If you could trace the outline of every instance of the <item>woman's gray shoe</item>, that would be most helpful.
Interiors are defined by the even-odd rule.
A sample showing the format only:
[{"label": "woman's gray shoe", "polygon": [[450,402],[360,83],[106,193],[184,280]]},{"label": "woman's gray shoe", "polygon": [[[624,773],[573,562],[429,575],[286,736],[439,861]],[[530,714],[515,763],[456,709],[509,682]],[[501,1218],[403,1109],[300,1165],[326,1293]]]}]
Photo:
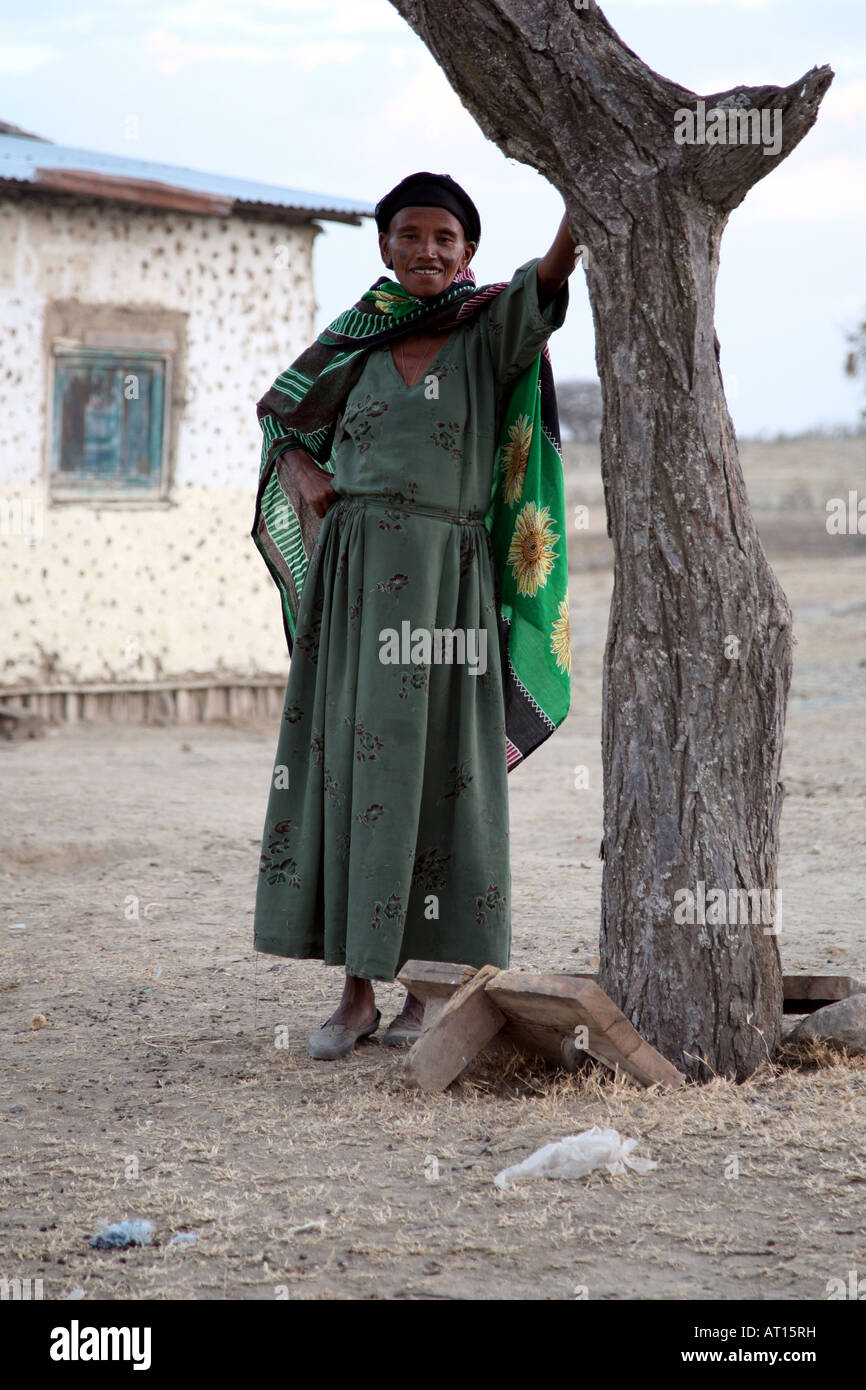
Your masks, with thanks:
[{"label": "woman's gray shoe", "polygon": [[421,1034],[422,1026],[422,1019],[410,1015],[400,1014],[392,1021],[381,1040],[383,1045],[390,1046],[401,1046],[414,1043]]},{"label": "woman's gray shoe", "polygon": [[381,1013],[377,1008],[375,1017],[371,1022],[356,1029],[350,1028],[339,1024],[327,1023],[308,1039],[307,1048],[309,1055],[318,1060],[332,1060],[345,1056],[353,1050],[357,1041],[376,1032],[381,1020]]}]

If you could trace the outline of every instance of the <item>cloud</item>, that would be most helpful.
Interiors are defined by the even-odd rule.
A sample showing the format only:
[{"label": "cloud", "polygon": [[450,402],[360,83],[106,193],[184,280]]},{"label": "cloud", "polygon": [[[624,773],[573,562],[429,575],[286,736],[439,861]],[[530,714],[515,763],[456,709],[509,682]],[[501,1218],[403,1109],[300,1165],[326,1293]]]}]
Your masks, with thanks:
[{"label": "cloud", "polygon": [[408,35],[411,31],[407,23],[391,4],[380,0],[336,0],[336,3],[321,6],[328,12],[327,28],[337,30],[342,33],[360,30],[366,31],[379,30],[401,30]]},{"label": "cloud", "polygon": [[475,122],[463,106],[441,69],[427,62],[423,54],[422,60],[415,72],[397,87],[383,91],[381,108],[376,114],[375,121],[411,148],[422,142],[437,148],[443,155],[475,136],[483,142]]},{"label": "cloud", "polygon": [[99,10],[91,10],[73,15],[69,15],[56,20],[54,26],[55,32],[67,34],[90,35],[99,29],[105,22],[105,14]]},{"label": "cloud", "polygon": [[756,10],[780,7],[782,0],[607,0],[603,7],[607,18],[613,23],[611,16],[620,8],[675,8],[688,6],[691,10],[718,8],[723,5],[728,10],[735,8]]},{"label": "cloud", "polygon": [[148,3],[148,16],[150,23],[178,31],[212,35],[218,30],[265,39],[283,45],[300,35],[311,39],[317,35],[342,36],[360,31],[371,33],[401,29],[409,36],[409,27],[387,0],[242,0],[185,0],[181,3],[158,3]]},{"label": "cloud", "polygon": [[0,49],[0,75],[11,77],[26,76],[60,59],[61,53],[57,48],[44,44],[29,44],[4,41]]},{"label": "cloud", "polygon": [[268,43],[241,42],[218,39],[207,41],[184,38],[166,28],[151,29],[145,37],[147,51],[156,61],[160,72],[166,76],[175,76],[185,67],[196,64],[233,63],[290,63],[303,71],[311,71],[328,64],[352,62],[364,52],[362,44],[327,38],[318,41],[292,42],[288,31],[276,36],[271,35]]},{"label": "cloud", "polygon": [[290,59],[303,70],[308,71],[328,64],[352,61],[362,53],[361,44],[336,41],[303,44],[293,47],[289,53]]},{"label": "cloud", "polygon": [[862,222],[866,216],[866,156],[841,154],[803,162],[795,166],[783,164],[750,192],[741,212],[763,222],[774,220],[789,224],[820,224],[848,218]]},{"label": "cloud", "polygon": [[866,81],[842,86],[832,85],[821,104],[819,121],[842,121],[848,124],[853,124],[856,118],[866,115]]},{"label": "cloud", "polygon": [[145,42],[148,53],[156,59],[159,70],[164,76],[175,76],[188,64],[230,62],[271,63],[283,56],[271,47],[246,44],[187,42],[163,28],[149,31],[145,36]]}]

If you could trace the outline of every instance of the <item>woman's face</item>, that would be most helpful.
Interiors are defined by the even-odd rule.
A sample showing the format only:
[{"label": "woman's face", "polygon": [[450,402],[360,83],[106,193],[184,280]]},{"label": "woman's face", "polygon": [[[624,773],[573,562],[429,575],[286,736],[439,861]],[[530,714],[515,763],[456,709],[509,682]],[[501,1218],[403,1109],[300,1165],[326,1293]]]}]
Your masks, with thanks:
[{"label": "woman's face", "polygon": [[379,233],[379,243],[382,259],[386,267],[393,270],[399,283],[415,296],[422,298],[440,294],[448,288],[456,275],[470,263],[478,244],[465,240],[462,224],[455,215],[443,208],[420,206],[402,208],[391,219],[387,233]]}]

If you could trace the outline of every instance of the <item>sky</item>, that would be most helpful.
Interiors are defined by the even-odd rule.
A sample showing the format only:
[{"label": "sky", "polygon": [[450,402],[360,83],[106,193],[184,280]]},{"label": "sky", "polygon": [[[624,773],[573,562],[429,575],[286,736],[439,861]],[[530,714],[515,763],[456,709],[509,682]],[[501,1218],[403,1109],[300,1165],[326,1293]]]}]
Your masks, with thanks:
[{"label": "sky", "polygon": [[[385,0],[72,0],[0,0],[3,40],[0,49],[1,118],[62,144],[240,176],[372,203],[416,168],[449,173],[467,188],[480,210],[483,236],[472,266],[479,284],[508,279],[520,264],[547,251],[565,207],[560,193],[535,171],[506,157],[483,136],[423,44]],[[623,40],[655,70],[700,94],[743,84],[790,84],[813,66],[829,63],[837,73],[812,131],[732,215],[723,238],[715,318],[730,409],[738,432],[743,437],[855,425],[866,400],[866,385],[845,377],[846,336],[866,315],[866,0],[607,0],[602,9]],[[382,274],[374,223],[366,219],[360,229],[326,222],[314,249],[318,331]],[[568,318],[549,343],[557,379],[595,377],[594,336],[583,271],[573,274]]]}]

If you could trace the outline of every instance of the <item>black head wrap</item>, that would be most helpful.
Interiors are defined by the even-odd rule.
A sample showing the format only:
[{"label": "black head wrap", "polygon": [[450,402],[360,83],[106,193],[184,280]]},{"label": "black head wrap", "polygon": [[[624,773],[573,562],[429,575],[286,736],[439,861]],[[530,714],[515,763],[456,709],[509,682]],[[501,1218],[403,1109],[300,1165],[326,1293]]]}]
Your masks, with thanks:
[{"label": "black head wrap", "polygon": [[449,176],[423,171],[407,176],[377,203],[374,213],[378,230],[387,233],[391,218],[400,210],[409,206],[434,206],[444,208],[457,217],[463,227],[466,240],[477,244],[480,240],[480,218],[477,208],[465,190]]}]

